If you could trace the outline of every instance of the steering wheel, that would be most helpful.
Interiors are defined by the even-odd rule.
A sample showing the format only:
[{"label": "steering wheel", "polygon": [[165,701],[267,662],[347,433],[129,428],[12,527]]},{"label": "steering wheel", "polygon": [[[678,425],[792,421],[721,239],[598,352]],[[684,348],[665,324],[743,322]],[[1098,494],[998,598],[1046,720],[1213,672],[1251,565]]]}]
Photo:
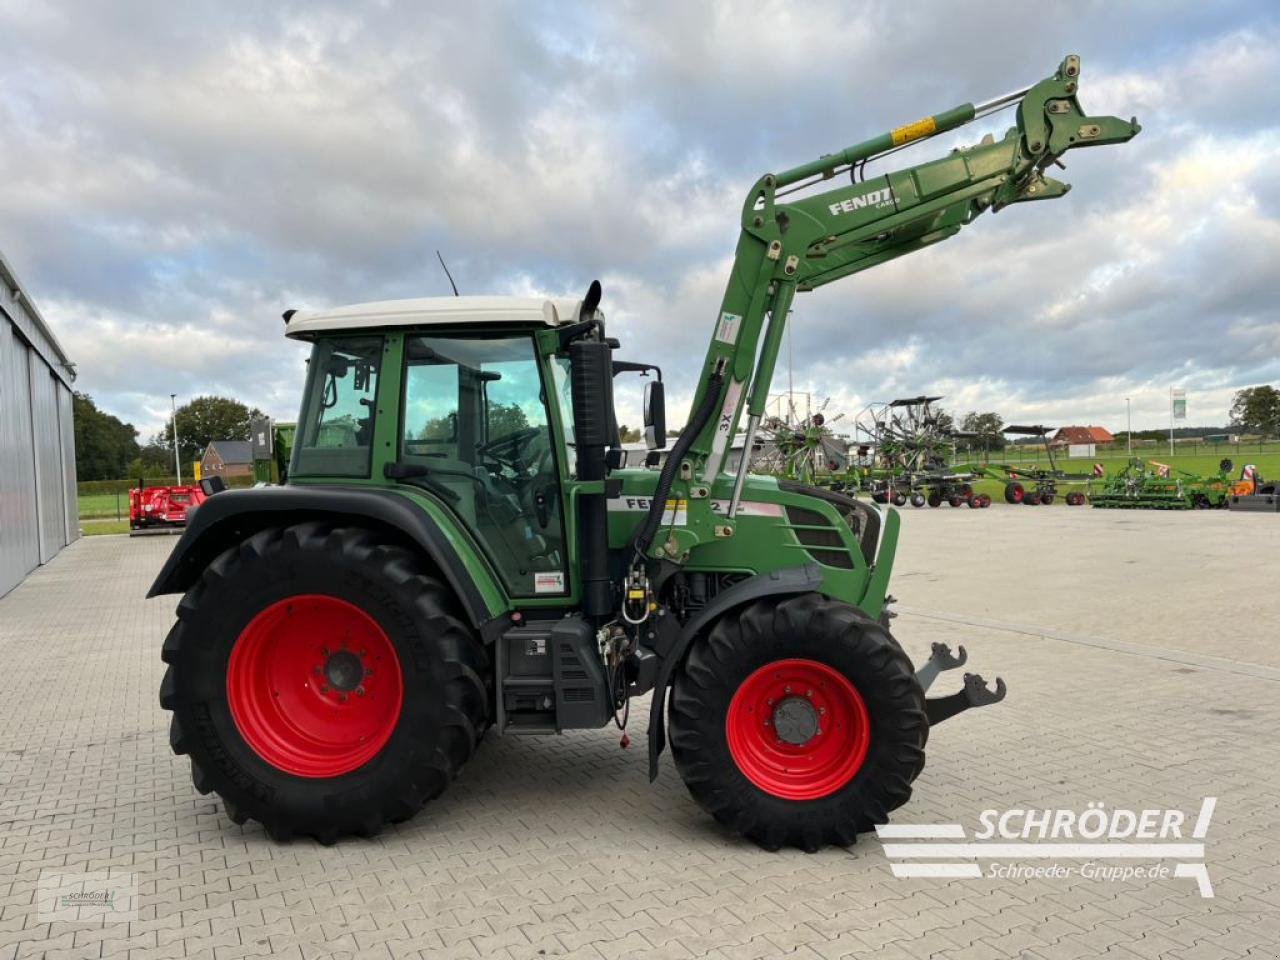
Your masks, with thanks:
[{"label": "steering wheel", "polygon": [[542,435],[543,427],[529,427],[493,441],[476,446],[477,452],[519,472],[524,464],[522,454],[530,442]]}]

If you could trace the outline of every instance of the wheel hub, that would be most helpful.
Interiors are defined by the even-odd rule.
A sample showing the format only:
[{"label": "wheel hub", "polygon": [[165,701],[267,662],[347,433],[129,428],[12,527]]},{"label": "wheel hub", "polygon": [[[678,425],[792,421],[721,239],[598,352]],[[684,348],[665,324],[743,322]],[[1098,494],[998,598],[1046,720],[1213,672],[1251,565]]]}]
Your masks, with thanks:
[{"label": "wheel hub", "polygon": [[346,650],[340,650],[330,655],[325,662],[323,671],[328,684],[337,691],[344,693],[357,689],[365,676],[365,669],[358,656]]},{"label": "wheel hub", "polygon": [[772,719],[775,732],[778,738],[785,743],[795,746],[803,745],[819,733],[819,716],[813,705],[808,699],[798,696],[784,698],[774,709]]}]

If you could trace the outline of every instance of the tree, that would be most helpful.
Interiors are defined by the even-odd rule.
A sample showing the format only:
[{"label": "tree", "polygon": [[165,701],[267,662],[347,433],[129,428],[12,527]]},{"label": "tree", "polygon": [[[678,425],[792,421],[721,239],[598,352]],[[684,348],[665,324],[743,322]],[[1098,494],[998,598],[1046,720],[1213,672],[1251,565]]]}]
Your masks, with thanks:
[{"label": "tree", "polygon": [[515,402],[504,404],[500,402],[490,402],[487,412],[489,437],[493,439],[505,437],[529,428],[530,424],[524,410]]},{"label": "tree", "polygon": [[970,438],[971,446],[989,450],[1004,450],[1006,443],[1003,431],[1004,423],[1000,415],[994,412],[968,412],[961,422],[961,431],[977,435]]},{"label": "tree", "polygon": [[619,426],[619,438],[622,443],[638,442],[642,440],[644,436],[642,430],[631,428],[624,424]]},{"label": "tree", "polygon": [[[176,410],[178,438],[182,463],[187,464],[199,458],[210,442],[222,440],[249,440],[251,421],[265,415],[256,408],[249,408],[237,400],[218,396],[201,396],[193,399]],[[170,461],[172,456],[173,416],[166,421],[163,432],[152,438],[150,445],[168,447]]]},{"label": "tree", "polygon": [[122,477],[129,479],[165,477],[172,474],[174,466],[171,444],[161,444],[154,438],[140,449],[139,455],[129,462]]},{"label": "tree", "polygon": [[1280,436],[1280,391],[1269,384],[1241,389],[1235,394],[1230,412],[1231,426],[1239,429],[1256,431],[1268,436]]},{"label": "tree", "polygon": [[136,428],[99,409],[89,395],[77,392],[73,396],[73,417],[75,441],[77,478],[83,480],[119,479],[125,476],[127,464],[139,454]]}]

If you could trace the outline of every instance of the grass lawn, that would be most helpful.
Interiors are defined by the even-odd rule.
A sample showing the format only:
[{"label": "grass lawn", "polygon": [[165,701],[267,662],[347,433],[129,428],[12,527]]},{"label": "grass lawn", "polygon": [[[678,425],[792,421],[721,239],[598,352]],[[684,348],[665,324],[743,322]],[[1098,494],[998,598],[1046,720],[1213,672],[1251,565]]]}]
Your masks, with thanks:
[{"label": "grass lawn", "polygon": [[122,518],[127,521],[129,504],[127,491],[118,494],[110,493],[102,493],[83,495],[78,496],[79,514],[81,519],[95,518]]},{"label": "grass lawn", "polygon": [[129,527],[127,518],[119,521],[113,519],[101,520],[87,520],[82,516],[80,527],[83,535],[90,536],[128,533]]}]

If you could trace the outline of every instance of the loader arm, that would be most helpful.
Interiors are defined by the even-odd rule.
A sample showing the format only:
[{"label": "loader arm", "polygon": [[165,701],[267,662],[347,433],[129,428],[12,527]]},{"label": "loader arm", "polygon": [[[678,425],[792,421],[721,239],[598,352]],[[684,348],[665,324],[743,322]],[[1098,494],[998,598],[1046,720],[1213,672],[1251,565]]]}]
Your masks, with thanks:
[{"label": "loader arm", "polygon": [[[713,514],[709,497],[746,406],[748,449],[765,407],[787,317],[795,292],[818,287],[951,237],[986,210],[997,211],[1012,203],[1061,197],[1070,186],[1044,176],[1044,170],[1072,148],[1127,142],[1141,130],[1136,120],[1086,116],[1077,99],[1080,58],[1068,55],[1055,74],[1034,85],[977,105],[966,103],[786,171],[761,177],[747,196],[735,258],[685,430],[673,446],[650,523],[642,525],[635,539],[636,553],[679,561],[702,539],[730,536],[749,458],[737,470],[728,514]],[[866,163],[915,141],[944,133],[1017,102],[1016,123],[999,141],[991,138],[942,158],[867,179],[861,177]],[[678,536],[654,545],[658,517],[669,492],[690,502],[689,524]],[[804,191],[848,172],[850,184],[802,196]]]}]

